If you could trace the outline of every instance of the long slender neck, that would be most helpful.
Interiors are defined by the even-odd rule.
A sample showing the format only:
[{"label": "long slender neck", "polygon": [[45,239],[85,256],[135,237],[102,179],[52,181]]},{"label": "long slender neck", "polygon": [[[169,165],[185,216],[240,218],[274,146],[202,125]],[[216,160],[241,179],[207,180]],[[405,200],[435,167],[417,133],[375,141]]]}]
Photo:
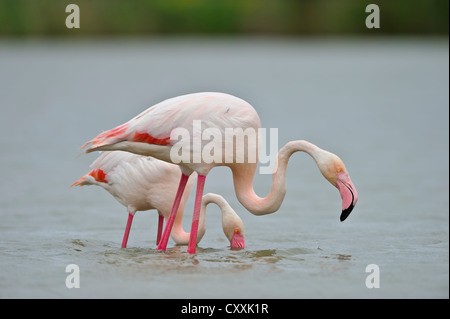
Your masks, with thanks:
[{"label": "long slender neck", "polygon": [[254,191],[253,186],[253,181],[257,163],[244,165],[238,164],[232,167],[233,176],[235,191],[238,199],[242,205],[254,215],[263,215],[272,213],[278,210],[282,203],[286,192],[286,170],[289,159],[293,153],[300,151],[307,152],[317,163],[317,154],[322,150],[313,144],[303,140],[299,140],[289,142],[278,152],[277,163],[274,168],[274,172],[272,175],[272,186],[268,195],[263,198],[259,197]]},{"label": "long slender neck", "polygon": [[[197,243],[201,240],[204,235],[206,231],[206,208],[208,204],[213,203],[217,205],[220,208],[222,215],[227,213],[231,208],[222,196],[215,194],[210,193],[203,195],[202,199],[197,237]],[[171,234],[174,240],[178,244],[189,244],[190,233],[185,232],[183,228],[181,223],[184,209],[184,203],[181,204],[174,223],[173,229]]]}]

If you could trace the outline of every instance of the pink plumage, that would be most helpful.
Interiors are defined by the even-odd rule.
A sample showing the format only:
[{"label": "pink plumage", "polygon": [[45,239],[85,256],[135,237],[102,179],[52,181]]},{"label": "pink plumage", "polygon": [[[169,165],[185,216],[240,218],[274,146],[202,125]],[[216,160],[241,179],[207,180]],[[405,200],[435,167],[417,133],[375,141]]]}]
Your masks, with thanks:
[{"label": "pink plumage", "polygon": [[[173,131],[180,128],[188,132],[194,141],[200,139],[203,130],[214,129],[222,136],[226,136],[226,129],[258,130],[261,126],[258,114],[250,104],[239,98],[223,93],[206,92],[180,96],[163,101],[151,107],[129,121],[111,130],[102,133],[85,145],[87,153],[98,150],[121,150],[143,155],[152,156],[161,160],[179,165],[182,172],[178,188],[169,218],[161,240],[157,248],[165,251],[169,236],[189,175],[196,171],[198,175],[196,198],[188,250],[189,253],[195,253],[201,203],[206,175],[214,166],[227,166],[231,169],[237,198],[250,212],[256,215],[270,214],[278,210],[282,203],[286,192],[286,169],[289,158],[294,152],[301,151],[305,152],[313,158],[322,174],[333,186],[337,187],[343,200],[341,222],[349,215],[356,203],[358,198],[356,190],[341,159],[334,154],[321,149],[315,145],[303,140],[288,142],[278,153],[278,165],[272,176],[272,187],[268,195],[262,198],[255,194],[253,187],[253,180],[257,165],[258,145],[259,141],[248,142],[242,147],[246,153],[256,153],[256,160],[240,162],[234,152],[230,161],[209,162],[192,160],[179,162],[172,161],[171,151],[175,142],[170,139]],[[206,142],[202,141],[201,148],[191,148],[191,159],[202,158],[199,153]],[[200,121],[201,127],[196,127],[193,121]],[[182,143],[192,143],[192,141],[185,141]],[[223,152],[230,151],[223,148]]]}]

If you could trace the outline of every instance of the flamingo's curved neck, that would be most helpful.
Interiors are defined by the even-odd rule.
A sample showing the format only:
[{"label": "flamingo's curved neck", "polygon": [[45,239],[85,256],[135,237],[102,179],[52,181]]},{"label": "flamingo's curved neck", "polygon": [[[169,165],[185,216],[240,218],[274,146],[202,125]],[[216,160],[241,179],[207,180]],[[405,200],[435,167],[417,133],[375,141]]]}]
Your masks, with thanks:
[{"label": "flamingo's curved neck", "polygon": [[[204,235],[206,231],[206,211],[207,205],[212,203],[217,205],[220,210],[222,215],[228,214],[231,209],[230,205],[226,202],[224,198],[215,194],[210,193],[203,195],[201,206],[200,214],[198,231],[197,236],[197,243],[201,240]],[[190,233],[185,232],[183,228],[181,223],[184,209],[184,202],[182,206],[181,204],[177,214],[171,234],[177,244],[189,244]]]},{"label": "flamingo's curved neck", "polygon": [[286,191],[286,170],[289,159],[292,154],[299,151],[305,152],[314,158],[317,163],[317,155],[321,149],[313,144],[303,140],[298,140],[289,142],[279,151],[277,159],[276,171],[272,175],[272,186],[268,195],[263,198],[259,197],[254,191],[253,186],[253,181],[256,168],[256,163],[251,165],[237,165],[232,168],[235,191],[238,199],[242,205],[254,215],[263,215],[272,213],[278,210],[283,202]]}]

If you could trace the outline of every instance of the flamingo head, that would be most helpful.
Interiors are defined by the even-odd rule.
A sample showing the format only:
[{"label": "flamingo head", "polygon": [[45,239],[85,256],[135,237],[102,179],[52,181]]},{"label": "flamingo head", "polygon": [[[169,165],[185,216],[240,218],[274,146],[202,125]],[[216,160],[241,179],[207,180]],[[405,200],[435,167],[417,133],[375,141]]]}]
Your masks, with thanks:
[{"label": "flamingo head", "polygon": [[223,230],[225,235],[230,242],[230,248],[233,250],[239,250],[245,248],[244,224],[238,215],[229,206],[230,212],[227,216],[223,218]]},{"label": "flamingo head", "polygon": [[241,228],[234,228],[233,233],[230,240],[231,249],[234,250],[239,250],[245,248],[245,238],[243,232],[244,231],[239,229]]},{"label": "flamingo head", "polygon": [[352,211],[358,199],[358,195],[356,189],[351,180],[348,172],[343,162],[339,157],[332,153],[324,151],[317,161],[320,170],[324,177],[334,186],[339,190],[342,201],[342,212],[340,216],[340,220],[343,221],[347,218]]},{"label": "flamingo head", "polygon": [[214,202],[219,205],[222,212],[222,225],[223,231],[230,243],[231,250],[239,250],[245,248],[244,224],[242,220],[239,216],[223,197],[219,195],[209,193],[203,196],[204,202],[209,201]]}]

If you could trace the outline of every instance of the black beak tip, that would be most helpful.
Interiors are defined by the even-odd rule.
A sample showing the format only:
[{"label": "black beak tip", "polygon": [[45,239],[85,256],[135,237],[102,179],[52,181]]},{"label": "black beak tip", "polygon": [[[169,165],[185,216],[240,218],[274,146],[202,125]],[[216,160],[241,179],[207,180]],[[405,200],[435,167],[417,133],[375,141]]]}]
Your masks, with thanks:
[{"label": "black beak tip", "polygon": [[354,207],[354,206],[352,203],[349,207],[342,211],[341,215],[340,216],[340,221],[342,222],[349,216],[352,211]]}]

